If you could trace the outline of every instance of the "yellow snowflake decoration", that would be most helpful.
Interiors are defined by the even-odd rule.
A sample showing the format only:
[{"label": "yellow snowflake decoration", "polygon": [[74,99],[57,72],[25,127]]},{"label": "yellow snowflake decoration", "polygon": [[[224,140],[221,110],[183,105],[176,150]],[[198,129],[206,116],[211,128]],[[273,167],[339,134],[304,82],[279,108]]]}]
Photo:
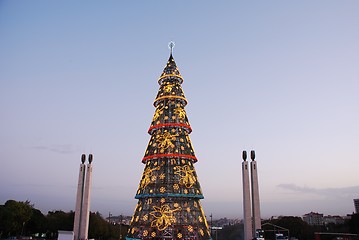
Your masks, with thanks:
[{"label": "yellow snowflake decoration", "polygon": [[179,135],[172,135],[168,132],[163,133],[165,134],[160,134],[156,135],[156,140],[158,144],[158,148],[160,148],[160,150],[164,150],[168,148],[174,148],[174,144],[171,142],[177,139],[175,138]]},{"label": "yellow snowflake decoration", "polygon": [[174,109],[174,113],[181,119],[184,119],[186,115],[186,113],[184,109],[180,107],[178,107]]},{"label": "yellow snowflake decoration", "polygon": [[154,211],[153,211],[149,214],[151,215],[156,219],[151,222],[151,227],[156,227],[159,231],[163,231],[164,230],[169,226],[176,221],[176,219],[173,215],[173,213],[180,210],[180,208],[176,208],[172,210],[170,208],[167,204],[160,207],[154,206],[153,207]]},{"label": "yellow snowflake decoration", "polygon": [[163,87],[165,88],[163,88],[165,92],[171,92],[173,87],[174,87],[174,84],[169,84],[165,86]]},{"label": "yellow snowflake decoration", "polygon": [[191,166],[186,165],[184,166],[178,166],[177,168],[178,170],[174,172],[176,174],[180,176],[180,184],[182,184],[186,186],[188,188],[192,187],[196,181],[196,178],[193,173],[195,171],[189,167]]}]

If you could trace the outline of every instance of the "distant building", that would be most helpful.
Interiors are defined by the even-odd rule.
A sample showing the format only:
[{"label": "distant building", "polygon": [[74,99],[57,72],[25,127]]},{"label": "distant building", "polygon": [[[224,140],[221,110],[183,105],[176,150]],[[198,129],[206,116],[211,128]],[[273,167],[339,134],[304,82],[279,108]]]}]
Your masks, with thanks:
[{"label": "distant building", "polygon": [[120,224],[129,225],[132,217],[128,216],[118,215],[120,216],[112,216],[112,215],[106,218],[106,219],[109,223],[116,224]]},{"label": "distant building", "polygon": [[324,222],[324,224],[331,224],[329,223],[336,224],[344,224],[345,220],[343,217],[339,216],[335,216],[327,215],[329,216],[324,216],[323,220]]},{"label": "distant building", "polygon": [[303,221],[304,221],[310,225],[315,226],[325,225],[324,224],[324,215],[319,213],[312,212],[305,214],[303,217]]},{"label": "distant building", "polygon": [[359,214],[359,199],[354,199],[354,203],[355,211],[356,214]]}]

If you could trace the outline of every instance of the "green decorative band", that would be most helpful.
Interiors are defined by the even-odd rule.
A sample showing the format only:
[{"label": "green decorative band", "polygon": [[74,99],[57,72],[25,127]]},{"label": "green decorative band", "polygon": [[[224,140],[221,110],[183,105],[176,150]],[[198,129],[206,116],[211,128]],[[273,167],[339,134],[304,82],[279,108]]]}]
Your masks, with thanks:
[{"label": "green decorative band", "polygon": [[129,240],[140,240],[142,239],[135,238],[131,238],[127,237],[124,239]]},{"label": "green decorative band", "polygon": [[193,198],[204,199],[204,197],[203,195],[193,194],[182,194],[170,193],[166,193],[164,194],[137,194],[135,197],[135,199],[137,199],[149,197],[155,197],[159,198],[168,197],[180,197]]}]

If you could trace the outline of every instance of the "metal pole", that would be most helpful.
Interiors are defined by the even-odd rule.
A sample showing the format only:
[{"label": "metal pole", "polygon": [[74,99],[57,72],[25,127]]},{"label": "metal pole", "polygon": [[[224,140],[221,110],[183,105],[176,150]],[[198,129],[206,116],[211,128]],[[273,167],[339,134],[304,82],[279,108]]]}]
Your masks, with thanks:
[{"label": "metal pole", "polygon": [[120,216],[120,240],[122,240],[122,213]]},{"label": "metal pole", "polygon": [[212,238],[212,231],[213,225],[212,216],[212,212],[210,215],[211,223],[211,227],[210,232]]}]

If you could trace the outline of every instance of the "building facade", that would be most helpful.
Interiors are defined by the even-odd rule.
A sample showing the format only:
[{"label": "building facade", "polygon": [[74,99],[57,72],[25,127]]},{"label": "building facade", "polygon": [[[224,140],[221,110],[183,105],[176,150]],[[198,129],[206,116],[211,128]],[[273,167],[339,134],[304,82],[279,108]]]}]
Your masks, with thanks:
[{"label": "building facade", "polygon": [[319,226],[324,225],[324,215],[319,213],[312,212],[305,214],[303,217],[303,221],[304,221],[310,225],[315,226]]}]

